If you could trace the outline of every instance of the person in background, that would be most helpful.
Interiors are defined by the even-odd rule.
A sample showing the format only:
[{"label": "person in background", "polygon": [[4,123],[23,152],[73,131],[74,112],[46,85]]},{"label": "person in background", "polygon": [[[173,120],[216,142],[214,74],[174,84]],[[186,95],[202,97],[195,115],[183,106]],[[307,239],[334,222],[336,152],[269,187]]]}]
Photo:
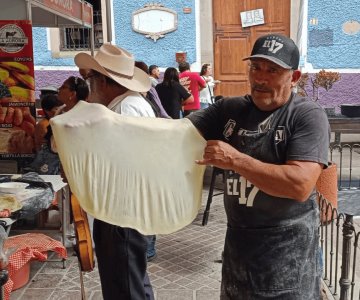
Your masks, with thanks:
[{"label": "person in background", "polygon": [[315,186],[322,169],[327,167],[330,132],[328,119],[323,109],[319,104],[296,94],[292,91],[302,74],[298,69],[300,56],[298,48],[290,38],[279,34],[270,34],[257,38],[250,56],[243,60],[249,60],[249,79],[251,95],[221,99],[205,109],[191,114],[188,117],[207,141],[203,158],[196,163],[203,165],[211,165],[224,170],[224,203],[227,216],[227,231],[225,241],[222,270],[221,299],[246,299],[250,300],[263,299],[320,300],[319,235],[319,213],[316,196]]},{"label": "person in background", "polygon": [[[79,77],[71,76],[65,80],[59,89],[58,97],[59,101],[63,103],[63,104],[57,111],[55,115],[63,113],[68,111],[71,109],[81,100],[87,101],[89,94],[89,88],[85,80]],[[50,143],[50,147],[53,152],[57,153],[56,146],[54,142],[53,135],[50,125],[49,124],[47,133],[45,137]]]},{"label": "person in background", "polygon": [[43,95],[41,102],[41,107],[44,114],[44,118],[42,119],[36,124],[35,129],[35,148],[36,152],[40,150],[43,144],[46,144],[46,141],[45,136],[47,133],[50,119],[57,114],[57,112],[63,104],[58,98],[57,94],[48,94],[44,96]]},{"label": "person in background", "polygon": [[160,99],[163,106],[168,114],[174,119],[179,119],[182,114],[182,106],[186,104],[191,103],[194,101],[191,93],[190,93],[180,84],[178,71],[174,67],[170,67],[165,70],[164,77],[163,81],[155,87]]},{"label": "person in background", "polygon": [[[167,118],[171,118],[170,117],[165,110],[160,100],[157,92],[153,86],[152,85],[150,89],[147,93],[142,93],[144,97],[148,100],[149,100],[154,110],[157,117]],[[149,71],[148,67],[145,62],[139,61],[135,61],[135,66],[147,73],[149,73]]]},{"label": "person in background", "polygon": [[212,68],[210,64],[203,64],[203,65],[200,72],[200,76],[205,80],[206,84],[206,88],[200,90],[200,104],[202,109],[208,107],[209,105],[214,103],[214,88],[217,83],[220,83],[220,81],[216,80],[213,79],[212,74]]},{"label": "person in background", "polygon": [[68,111],[72,108],[81,100],[87,101],[89,94],[89,88],[85,80],[79,77],[71,76],[65,80],[59,89],[59,93],[58,96],[60,101],[65,105],[63,109],[64,112]]},{"label": "person in background", "polygon": [[40,100],[42,100],[44,96],[49,95],[49,94],[52,95],[56,95],[58,94],[58,90],[57,87],[49,85],[50,86],[46,86],[42,88],[40,88],[40,97],[39,95]]},{"label": "person in background", "polygon": [[44,118],[37,123],[35,127],[35,145],[36,155],[34,159],[26,169],[27,172],[33,171],[43,175],[55,175],[60,174],[60,160],[57,153],[51,151],[50,143],[49,138],[49,131],[51,131],[51,128],[49,124],[49,120],[57,114],[63,104],[58,100],[58,96],[55,94],[48,94],[43,96],[41,102],[41,107],[44,113]]},{"label": "person in background", "polygon": [[205,88],[206,86],[205,80],[201,78],[198,73],[190,71],[190,66],[188,62],[180,62],[179,65],[180,76],[179,74],[180,83],[193,95],[194,101],[190,103],[184,105],[184,116],[185,116],[195,111],[200,109],[200,104],[199,91]]},{"label": "person in background", "polygon": [[160,77],[160,71],[158,66],[156,65],[150,65],[149,68],[148,72],[151,82],[151,86],[153,87],[157,87],[155,86],[159,83],[158,81]]},{"label": "person in background", "polygon": [[[93,234],[103,296],[104,300],[116,300],[120,299],[137,300],[154,299],[152,288],[146,271],[147,265],[147,237],[136,230],[131,228],[124,228],[94,218]],[[155,117],[153,109],[140,93],[146,93],[151,86],[148,74],[136,67],[133,55],[124,49],[110,44],[103,44],[94,58],[86,53],[80,53],[75,56],[75,64],[81,69],[88,69],[87,78],[91,92],[90,98],[92,102],[101,104],[113,111],[122,115],[141,117]]]},{"label": "person in background", "polygon": [[[150,91],[141,93],[145,98],[151,105],[153,109],[155,114],[157,117],[170,118],[164,109],[161,103],[157,93],[154,87],[152,85],[150,89]],[[150,235],[148,236],[147,237],[147,261],[149,262],[155,259],[157,256],[155,244],[156,244],[156,235]],[[142,70],[146,73],[149,73],[149,70],[147,66],[144,62],[140,61],[135,61],[135,66]]]}]

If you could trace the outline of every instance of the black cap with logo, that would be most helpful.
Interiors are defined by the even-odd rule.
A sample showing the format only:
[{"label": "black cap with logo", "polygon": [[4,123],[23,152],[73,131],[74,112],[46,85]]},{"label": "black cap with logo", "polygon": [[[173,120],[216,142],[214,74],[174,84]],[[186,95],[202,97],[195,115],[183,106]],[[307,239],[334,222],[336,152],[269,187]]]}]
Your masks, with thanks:
[{"label": "black cap with logo", "polygon": [[298,69],[300,56],[298,47],[296,45],[293,40],[285,36],[278,34],[271,34],[262,36],[257,39],[254,45],[250,56],[243,59],[244,60],[248,60],[254,58],[261,58],[269,60],[273,62],[286,69],[291,69],[295,70]]}]

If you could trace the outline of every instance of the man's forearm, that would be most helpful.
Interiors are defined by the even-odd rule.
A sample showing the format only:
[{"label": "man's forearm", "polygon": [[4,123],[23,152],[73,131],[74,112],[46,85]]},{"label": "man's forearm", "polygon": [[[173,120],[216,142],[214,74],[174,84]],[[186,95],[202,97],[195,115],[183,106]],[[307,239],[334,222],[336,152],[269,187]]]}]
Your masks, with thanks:
[{"label": "man's forearm", "polygon": [[322,165],[316,162],[302,161],[288,161],[286,164],[278,165],[266,163],[260,161],[240,152],[229,144],[221,141],[213,140],[208,140],[205,149],[203,159],[196,163],[212,165],[227,170],[232,170],[243,176],[262,191],[273,196],[289,198],[299,201],[305,201],[313,189],[320,174],[322,169]]},{"label": "man's forearm", "polygon": [[319,164],[312,162],[307,162],[291,161],[283,165],[275,165],[262,162],[244,154],[240,153],[239,157],[233,161],[233,170],[243,176],[262,191],[268,194],[275,196],[293,199],[297,201],[306,201],[309,195],[315,186],[317,179],[321,172],[321,167]]}]

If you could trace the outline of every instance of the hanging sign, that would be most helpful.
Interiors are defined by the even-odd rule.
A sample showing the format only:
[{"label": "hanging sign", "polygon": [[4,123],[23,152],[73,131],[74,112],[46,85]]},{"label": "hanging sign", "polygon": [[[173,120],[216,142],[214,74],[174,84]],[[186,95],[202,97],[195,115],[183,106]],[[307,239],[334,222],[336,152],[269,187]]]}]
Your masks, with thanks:
[{"label": "hanging sign", "polygon": [[26,158],[34,156],[35,105],[35,92],[32,34],[32,28],[31,21],[25,20],[0,20],[0,159]]},{"label": "hanging sign", "polygon": [[242,27],[247,27],[257,25],[264,24],[264,16],[263,9],[254,9],[256,10],[245,11],[240,13],[241,23],[242,23]]}]

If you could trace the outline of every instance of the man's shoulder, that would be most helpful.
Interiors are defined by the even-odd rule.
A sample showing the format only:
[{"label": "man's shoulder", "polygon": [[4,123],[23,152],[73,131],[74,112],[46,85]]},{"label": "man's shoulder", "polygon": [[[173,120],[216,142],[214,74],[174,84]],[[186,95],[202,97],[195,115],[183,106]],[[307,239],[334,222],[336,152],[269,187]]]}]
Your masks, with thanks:
[{"label": "man's shoulder", "polygon": [[292,110],[303,111],[317,110],[321,111],[325,113],[324,110],[321,105],[317,102],[312,101],[310,98],[305,97],[295,94],[292,96],[294,97],[292,101],[290,106]]},{"label": "man's shoulder", "polygon": [[122,102],[139,101],[143,100],[143,98],[139,92],[132,91],[128,91]]},{"label": "man's shoulder", "polygon": [[37,125],[40,127],[47,127],[49,124],[49,120],[45,118],[43,118],[43,119],[39,121]]},{"label": "man's shoulder", "polygon": [[151,82],[153,87],[154,87],[159,83],[157,79],[152,76],[149,76]]},{"label": "man's shoulder", "polygon": [[244,95],[246,96],[241,96],[225,97],[220,100],[219,100],[222,104],[223,105],[227,107],[242,107],[251,105],[254,103],[251,101],[251,97],[248,95]]},{"label": "man's shoulder", "polygon": [[151,106],[144,98],[140,93],[132,91],[128,91],[126,95],[122,101],[117,105],[121,107],[120,111],[123,114],[137,116],[155,116],[155,115]]},{"label": "man's shoulder", "polygon": [[199,79],[204,80],[199,74],[200,73],[194,72],[189,72],[189,76],[195,79]]},{"label": "man's shoulder", "polygon": [[230,116],[235,119],[235,116],[239,116],[247,113],[254,105],[249,96],[236,96],[234,97],[225,97],[221,99],[216,101],[211,107],[212,107],[211,111],[219,113],[219,115],[226,116]]}]

